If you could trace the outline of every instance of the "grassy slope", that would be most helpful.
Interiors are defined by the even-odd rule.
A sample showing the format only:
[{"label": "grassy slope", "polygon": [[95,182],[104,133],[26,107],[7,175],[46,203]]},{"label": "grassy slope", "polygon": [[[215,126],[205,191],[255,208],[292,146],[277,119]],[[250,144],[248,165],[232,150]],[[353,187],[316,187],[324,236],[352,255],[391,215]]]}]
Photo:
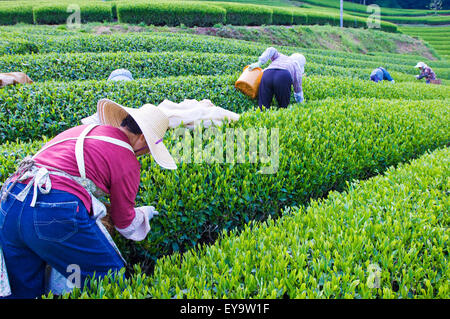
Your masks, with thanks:
[{"label": "grassy slope", "polygon": [[296,26],[292,27],[274,26],[252,28],[246,27],[221,26],[217,28],[201,28],[192,30],[193,33],[212,35],[229,38],[233,38],[270,44],[285,45],[306,48],[319,48],[342,51],[359,53],[378,52],[384,52],[404,54],[412,53],[423,56],[429,59],[433,57],[433,51],[428,48],[422,43],[408,36],[397,34],[390,34],[373,30],[369,30],[350,28],[346,28],[342,29],[329,26]]},{"label": "grassy slope", "polygon": [[126,24],[110,23],[90,23],[82,25],[80,31],[68,31],[65,26],[35,26],[21,25],[0,27],[0,37],[7,37],[13,33],[26,34],[53,34],[57,35],[90,33],[97,34],[108,34],[138,32],[149,33],[162,32],[195,34],[237,39],[267,44],[319,49],[333,50],[365,54],[379,52],[388,52],[392,54],[412,54],[434,60],[435,52],[431,50],[422,42],[407,35],[390,33],[367,29],[346,28],[342,29],[329,26],[295,26],[291,27],[281,26],[263,26],[259,27],[231,26],[219,26],[208,28],[159,27],[147,26],[131,26]]}]

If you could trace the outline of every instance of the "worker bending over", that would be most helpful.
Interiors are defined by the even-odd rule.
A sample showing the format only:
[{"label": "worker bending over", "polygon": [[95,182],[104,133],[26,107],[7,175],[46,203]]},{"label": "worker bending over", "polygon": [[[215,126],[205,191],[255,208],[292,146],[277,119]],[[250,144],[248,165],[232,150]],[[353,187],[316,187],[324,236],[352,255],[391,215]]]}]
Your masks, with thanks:
[{"label": "worker bending over", "polygon": [[377,83],[384,80],[389,81],[392,83],[396,83],[395,82],[389,73],[386,69],[382,67],[377,67],[379,68],[374,69],[371,74],[370,76],[370,80],[375,82]]},{"label": "worker bending over", "polygon": [[430,84],[432,80],[436,80],[436,76],[432,69],[427,65],[423,62],[420,62],[414,67],[419,68],[420,72],[421,71],[420,75],[415,76],[418,80],[422,80],[420,79],[425,78],[427,84]]},{"label": "worker bending over", "polygon": [[33,298],[41,296],[44,292],[45,265],[48,264],[66,277],[72,274],[67,272],[71,264],[80,268],[82,284],[88,276],[102,277],[111,270],[116,274],[126,263],[100,220],[107,212],[99,198],[106,195],[110,197],[110,216],[116,230],[127,239],[138,241],[144,240],[150,229],[149,221],[157,213],[152,206],[134,207],[140,181],[140,165],[136,157],[150,152],[160,166],[167,169],[176,169],[175,162],[162,142],[169,123],[167,116],[155,106],[148,104],[139,108],[127,108],[105,99],[99,101],[97,108],[101,124],[82,125],[64,131],[48,142],[34,157],[23,160],[16,172],[5,183],[2,189],[0,220],[0,246],[3,252],[12,298]]},{"label": "worker bending over", "polygon": [[302,87],[302,79],[304,72],[304,68],[306,61],[304,56],[298,53],[287,56],[278,52],[275,48],[269,46],[259,58],[257,62],[250,65],[249,70],[262,66],[271,60],[270,65],[264,70],[259,87],[258,98],[259,107],[262,109],[263,106],[267,108],[271,106],[274,94],[280,108],[285,108],[289,105],[291,94],[291,86],[293,86],[295,100],[300,103],[304,101],[304,97]]}]

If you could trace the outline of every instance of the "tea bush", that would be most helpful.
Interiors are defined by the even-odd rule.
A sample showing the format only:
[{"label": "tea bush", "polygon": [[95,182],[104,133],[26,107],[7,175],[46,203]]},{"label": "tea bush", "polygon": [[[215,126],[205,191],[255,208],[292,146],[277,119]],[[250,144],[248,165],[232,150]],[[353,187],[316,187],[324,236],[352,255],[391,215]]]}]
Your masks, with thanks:
[{"label": "tea bush", "polygon": [[122,23],[127,23],[138,24],[142,22],[147,24],[158,25],[177,26],[183,24],[188,27],[199,26],[212,26],[215,24],[225,24],[226,10],[219,7],[201,3],[177,2],[153,2],[148,3],[117,3],[117,11],[118,21]]},{"label": "tea bush", "polygon": [[19,23],[26,23],[31,24],[34,22],[33,17],[32,5],[26,6],[11,6],[5,7],[0,9],[0,25],[13,25]]},{"label": "tea bush", "polygon": [[[74,10],[70,11],[67,4],[52,4],[48,5],[44,5],[33,7],[33,20],[35,24],[65,24],[67,20]],[[108,4],[102,4],[99,3],[95,4],[85,4],[80,6],[80,23],[95,22],[108,22],[112,21],[112,15],[111,6]]]},{"label": "tea bush", "polygon": [[270,7],[262,5],[257,5],[241,3],[221,2],[214,2],[214,5],[226,9],[226,14],[225,23],[233,25],[247,25],[249,26],[268,25],[272,24],[272,10]]},{"label": "tea bush", "polygon": [[272,23],[275,25],[292,25],[294,21],[293,12],[291,9],[283,7],[273,7],[271,8],[273,13],[272,18]]},{"label": "tea bush", "polygon": [[214,53],[199,53],[186,51],[172,52],[148,53],[144,52],[90,53],[59,54],[55,53],[35,55],[0,57],[0,68],[5,71],[22,70],[34,81],[63,81],[86,80],[106,80],[113,70],[126,67],[132,74],[135,79],[144,78],[191,75],[214,75],[236,73],[256,58],[243,55],[233,55]]}]

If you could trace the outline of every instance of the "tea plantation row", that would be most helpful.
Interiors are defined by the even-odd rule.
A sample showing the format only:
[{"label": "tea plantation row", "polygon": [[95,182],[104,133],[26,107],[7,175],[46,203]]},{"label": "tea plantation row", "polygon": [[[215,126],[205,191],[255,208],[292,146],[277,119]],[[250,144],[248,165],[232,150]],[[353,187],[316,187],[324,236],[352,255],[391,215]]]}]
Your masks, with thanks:
[{"label": "tea plantation row", "polygon": [[[23,32],[14,33],[9,28],[2,33],[0,55],[12,54],[47,53],[115,52],[119,51],[132,52],[168,52],[187,51],[207,53],[241,54],[251,56],[258,56],[267,48],[266,44],[255,43],[239,40],[193,35],[168,33],[154,34],[100,35],[79,35],[64,31],[55,35],[47,34],[53,30],[45,29],[42,34],[34,33],[26,28]],[[337,58],[386,63],[387,57],[390,64],[410,64],[414,66],[418,59],[424,60],[434,67],[441,68],[449,68],[450,64],[445,61],[428,61],[422,57],[416,56],[381,53],[371,53],[367,55],[361,54],[329,50],[275,46],[282,52],[289,54],[300,51],[305,53],[307,57],[311,55]]]},{"label": "tea plantation row", "polygon": [[[115,69],[126,68],[132,73],[135,79],[146,78],[188,75],[214,75],[233,74],[242,70],[244,66],[248,65],[258,60],[258,56],[248,56],[239,54],[202,53],[186,51],[160,52],[156,53],[136,52],[98,53],[78,53],[62,54],[56,53],[33,55],[15,55],[0,57],[0,68],[6,72],[12,72],[19,70],[26,73],[34,82],[50,81],[99,80],[107,79],[110,73]],[[372,70],[378,67],[380,63],[327,57],[310,54],[308,58],[308,63],[306,69],[307,74],[340,76],[353,78],[368,79]],[[391,70],[391,74],[397,82],[416,81],[413,75],[418,72],[410,65],[406,65],[384,63]],[[435,69],[442,78],[450,78],[450,72],[446,69]]]},{"label": "tea plantation row", "polygon": [[[102,98],[108,98],[131,107],[139,107],[146,103],[158,104],[165,99],[177,102],[187,99],[210,99],[214,104],[238,113],[253,109],[257,106],[255,100],[251,100],[238,91],[233,86],[239,74],[219,76],[187,76],[145,79],[124,83],[109,83],[104,80],[100,81],[48,82],[5,88],[0,91],[0,102],[4,107],[4,111],[0,113],[0,142],[18,140],[27,141],[39,138],[43,135],[54,136],[63,130],[78,124],[81,118],[88,116],[95,112],[97,101]],[[343,98],[358,98],[367,97],[376,98],[418,100],[443,99],[450,99],[450,90],[435,86],[426,86],[421,83],[380,83],[376,84],[368,81],[340,77],[312,76],[304,79],[303,84],[306,99],[310,101],[324,99],[330,97],[338,99]],[[33,121],[28,120],[33,117]]]},{"label": "tea plantation row", "polygon": [[[410,164],[389,170],[383,175],[363,182],[351,184],[348,191],[342,193],[332,192],[326,200],[313,201],[308,208],[287,208],[280,219],[246,226],[241,233],[223,233],[220,240],[213,245],[200,247],[183,255],[177,254],[159,260],[153,275],[143,279],[141,285],[131,284],[132,288],[124,290],[134,296],[146,295],[156,298],[371,298],[448,298],[450,294],[448,282],[449,277],[448,250],[450,235],[447,225],[448,219],[445,215],[449,204],[448,185],[450,152],[448,147],[423,156]],[[107,286],[107,280],[102,294],[112,297],[127,295],[113,290],[117,285]],[[100,290],[98,286],[82,295],[75,293],[76,297],[98,296]]]},{"label": "tea plantation row", "polygon": [[[307,25],[322,24],[339,25],[339,15],[319,12],[312,10],[305,10],[295,7],[276,7],[261,5],[255,5],[242,3],[178,1],[140,1],[129,3],[120,1],[109,3],[90,1],[63,1],[53,2],[45,1],[39,2],[24,1],[14,4],[0,4],[0,24],[6,25],[23,22],[33,24],[65,24],[70,14],[74,12],[73,5],[77,5],[80,10],[80,23],[95,22],[110,22],[116,20],[122,23],[162,25],[175,26],[183,24],[190,27],[195,26],[212,26],[216,24],[249,25],[285,25],[300,24]],[[366,19],[345,14],[344,23],[346,27],[356,27],[367,28]],[[398,27],[392,23],[382,21],[380,26],[383,31],[396,32]]]},{"label": "tea plantation row", "polygon": [[403,32],[412,36],[419,37],[424,40],[428,43],[437,51],[439,55],[447,60],[450,60],[450,48],[449,44],[450,38],[450,27],[434,27],[433,28],[427,27],[402,27],[402,32]]}]

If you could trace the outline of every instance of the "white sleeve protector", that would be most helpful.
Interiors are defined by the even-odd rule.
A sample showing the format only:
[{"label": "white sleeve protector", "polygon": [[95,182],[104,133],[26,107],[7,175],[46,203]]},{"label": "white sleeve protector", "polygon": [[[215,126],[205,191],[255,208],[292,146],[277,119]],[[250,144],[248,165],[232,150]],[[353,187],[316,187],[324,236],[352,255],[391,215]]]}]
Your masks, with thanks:
[{"label": "white sleeve protector", "polygon": [[156,215],[158,215],[158,213],[153,206],[144,206],[135,208],[135,217],[129,226],[125,228],[121,229],[115,227],[118,232],[123,236],[128,239],[135,241],[142,241],[147,235],[150,230],[150,226],[149,223],[152,218]]}]

